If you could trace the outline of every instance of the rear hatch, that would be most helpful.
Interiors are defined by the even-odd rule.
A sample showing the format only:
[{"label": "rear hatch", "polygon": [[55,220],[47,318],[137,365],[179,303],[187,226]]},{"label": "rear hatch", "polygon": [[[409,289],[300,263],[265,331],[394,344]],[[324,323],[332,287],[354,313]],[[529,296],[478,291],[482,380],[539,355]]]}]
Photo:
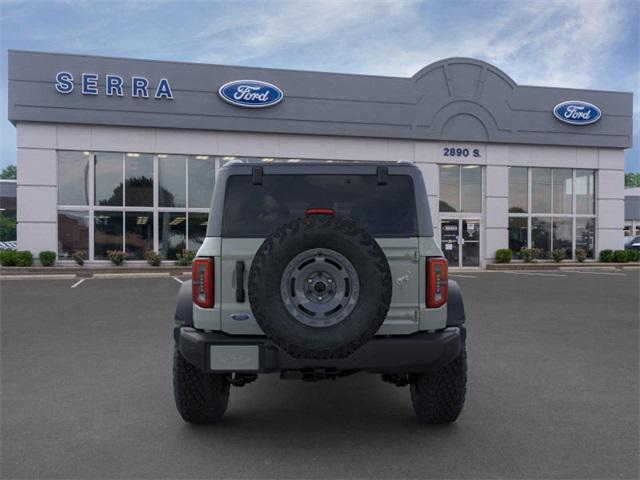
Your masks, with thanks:
[{"label": "rear hatch", "polygon": [[376,174],[272,174],[261,176],[259,182],[250,175],[230,175],[227,181],[222,223],[221,258],[216,276],[220,286],[221,329],[227,333],[253,335],[262,333],[252,314],[248,299],[248,276],[253,258],[265,238],[283,224],[300,217],[310,208],[330,208],[338,215],[353,219],[373,236],[386,254],[392,274],[393,288],[391,306],[386,319],[378,334],[408,334],[418,330],[421,283],[420,279],[418,230],[413,178],[409,175],[387,175],[382,182]]}]

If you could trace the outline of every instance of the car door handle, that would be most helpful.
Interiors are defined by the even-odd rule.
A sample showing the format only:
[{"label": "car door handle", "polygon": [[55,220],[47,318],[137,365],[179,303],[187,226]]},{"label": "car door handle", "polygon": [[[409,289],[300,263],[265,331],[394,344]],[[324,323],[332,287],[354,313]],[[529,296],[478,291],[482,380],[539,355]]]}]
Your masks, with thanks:
[{"label": "car door handle", "polygon": [[236,264],[235,274],[236,284],[235,283],[236,291],[236,303],[244,303],[245,299],[244,281],[245,265],[244,261],[237,261]]}]

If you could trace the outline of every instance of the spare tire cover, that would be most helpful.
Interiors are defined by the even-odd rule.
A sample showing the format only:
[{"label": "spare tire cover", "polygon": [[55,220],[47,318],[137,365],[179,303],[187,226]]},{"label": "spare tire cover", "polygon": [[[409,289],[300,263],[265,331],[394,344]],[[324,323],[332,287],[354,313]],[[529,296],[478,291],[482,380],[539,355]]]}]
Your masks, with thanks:
[{"label": "spare tire cover", "polygon": [[374,238],[348,218],[325,215],[315,215],[296,219],[280,227],[265,239],[254,257],[249,274],[249,300],[255,318],[266,335],[291,355],[301,358],[340,358],[348,355],[373,337],[385,319],[391,301],[392,287],[390,270],[386,257]]}]

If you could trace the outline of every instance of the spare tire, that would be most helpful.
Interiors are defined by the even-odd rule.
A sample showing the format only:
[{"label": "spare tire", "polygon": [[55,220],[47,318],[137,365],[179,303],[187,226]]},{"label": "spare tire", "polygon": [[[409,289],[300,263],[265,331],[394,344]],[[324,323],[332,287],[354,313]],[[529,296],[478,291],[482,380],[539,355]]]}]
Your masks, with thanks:
[{"label": "spare tire", "polygon": [[391,274],[386,257],[374,238],[350,219],[327,215],[313,215],[294,220],[280,227],[266,238],[254,257],[249,274],[249,300],[255,318],[266,335],[294,357],[323,359],[345,357],[372,338],[384,321],[390,305],[392,290]]}]

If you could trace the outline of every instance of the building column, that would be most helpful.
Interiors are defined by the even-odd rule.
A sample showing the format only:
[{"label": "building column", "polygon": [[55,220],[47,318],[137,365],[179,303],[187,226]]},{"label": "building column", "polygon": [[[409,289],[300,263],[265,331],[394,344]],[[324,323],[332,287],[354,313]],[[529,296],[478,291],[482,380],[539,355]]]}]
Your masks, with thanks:
[{"label": "building column", "polygon": [[600,149],[598,162],[599,168],[597,173],[596,188],[596,259],[601,250],[608,249],[615,250],[624,248],[624,151],[617,149]]},{"label": "building column", "polygon": [[56,149],[56,127],[52,125],[32,124],[24,124],[18,123],[17,128],[17,241],[19,250],[29,250],[36,256],[43,250],[57,251],[57,172]]},{"label": "building column", "polygon": [[494,262],[496,250],[503,248],[508,248],[508,167],[501,165],[487,165],[485,172],[485,189],[483,210],[485,239],[484,240],[484,264]]},{"label": "building column", "polygon": [[437,163],[417,163],[418,168],[422,173],[426,186],[430,211],[431,219],[433,227],[434,236],[438,244],[440,244],[439,206],[439,171]]}]

